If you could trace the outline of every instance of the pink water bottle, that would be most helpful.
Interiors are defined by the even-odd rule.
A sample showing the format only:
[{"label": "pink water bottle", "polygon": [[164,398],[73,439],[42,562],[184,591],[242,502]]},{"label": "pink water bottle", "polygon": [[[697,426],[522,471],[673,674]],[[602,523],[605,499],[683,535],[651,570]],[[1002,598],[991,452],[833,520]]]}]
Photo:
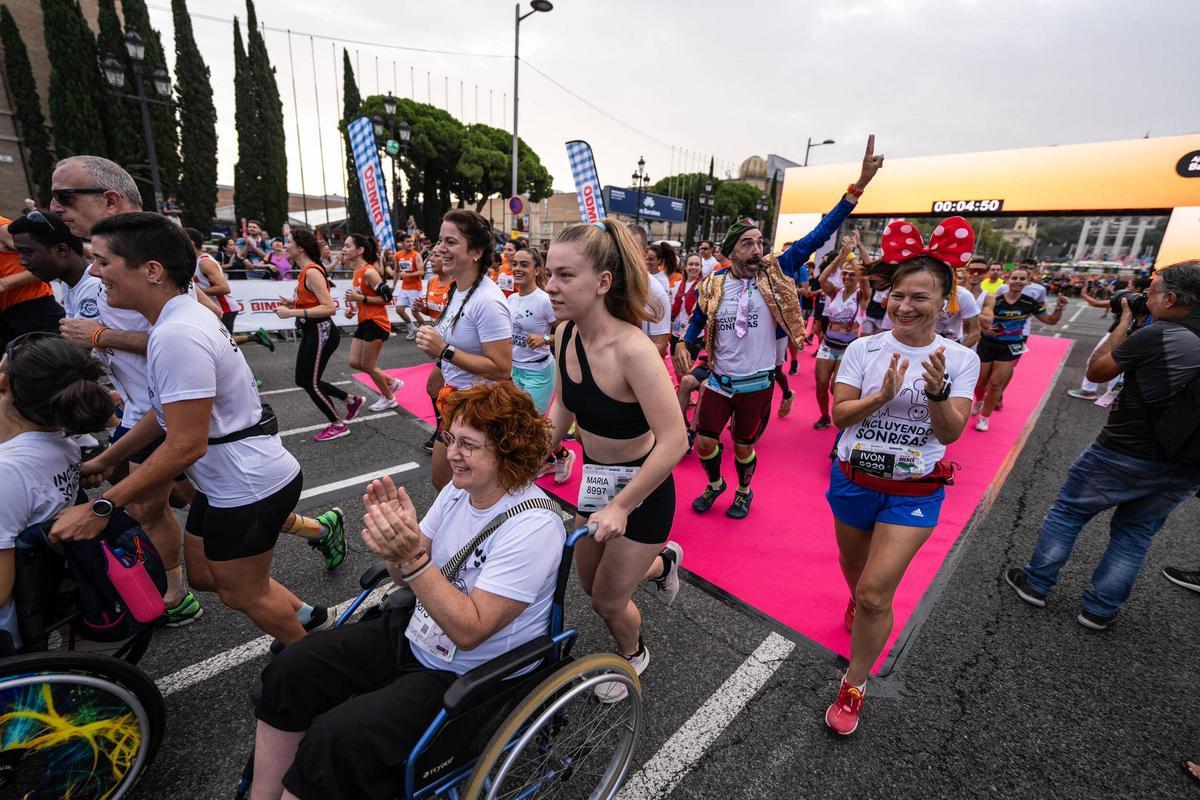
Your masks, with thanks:
[{"label": "pink water bottle", "polygon": [[107,577],[136,621],[146,624],[155,621],[165,613],[165,607],[161,594],[145,567],[140,544],[135,538],[136,553],[127,553],[121,549],[114,550],[106,540],[100,542],[105,557]]}]

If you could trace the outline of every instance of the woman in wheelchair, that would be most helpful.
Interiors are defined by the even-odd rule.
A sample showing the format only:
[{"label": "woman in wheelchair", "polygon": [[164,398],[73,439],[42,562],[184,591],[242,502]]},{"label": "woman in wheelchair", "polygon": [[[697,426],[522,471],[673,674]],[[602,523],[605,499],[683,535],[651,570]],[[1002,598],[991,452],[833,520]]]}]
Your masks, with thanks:
[{"label": "woman in wheelchair", "polygon": [[18,534],[33,525],[53,519],[58,512],[75,501],[79,480],[80,449],[66,434],[80,434],[102,429],[114,411],[110,394],[97,383],[102,370],[80,348],[52,333],[29,333],[10,342],[0,362],[0,655],[21,649],[13,592],[16,575],[15,551]]},{"label": "woman in wheelchair", "polygon": [[557,507],[534,485],[550,443],[549,423],[537,413],[530,398],[508,381],[456,392],[448,398],[442,441],[446,446],[453,477],[421,520],[406,492],[387,479],[371,482],[365,495],[364,542],[384,560],[395,584],[408,586],[418,599],[414,610],[387,610],[375,618],[312,635],[286,647],[264,671],[262,697],[256,708],[257,724],[252,798],[391,798],[402,792],[404,759],[441,708],[443,693],[457,677],[539,636],[547,630],[565,532]]}]

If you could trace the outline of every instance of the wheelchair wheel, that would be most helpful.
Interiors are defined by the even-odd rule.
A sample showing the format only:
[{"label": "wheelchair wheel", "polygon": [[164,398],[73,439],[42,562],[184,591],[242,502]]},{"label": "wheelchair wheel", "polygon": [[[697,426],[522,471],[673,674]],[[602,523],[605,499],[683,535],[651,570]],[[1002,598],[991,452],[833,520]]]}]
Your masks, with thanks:
[{"label": "wheelchair wheel", "polygon": [[[615,654],[594,654],[565,665],[536,687],[502,724],[480,756],[463,794],[465,800],[507,800],[530,797],[608,799],[614,797],[626,778],[632,764],[641,723],[641,697],[638,676],[626,660]],[[624,683],[629,693],[624,700],[610,705],[600,704],[594,697],[595,686],[612,681]]]},{"label": "wheelchair wheel", "polygon": [[164,736],[166,711],[164,698],[149,677],[126,662],[103,655],[71,652],[63,653],[34,653],[8,658],[0,667],[0,799],[45,800],[52,798],[120,798],[126,795],[151,763]]}]

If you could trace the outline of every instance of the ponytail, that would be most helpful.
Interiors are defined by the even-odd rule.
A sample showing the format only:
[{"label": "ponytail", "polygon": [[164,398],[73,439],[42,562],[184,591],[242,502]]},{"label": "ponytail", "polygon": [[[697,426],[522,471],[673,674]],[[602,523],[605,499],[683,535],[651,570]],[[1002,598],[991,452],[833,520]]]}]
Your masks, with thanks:
[{"label": "ponytail", "polygon": [[650,308],[651,297],[648,276],[641,248],[626,224],[611,216],[598,223],[570,225],[557,235],[555,243],[573,243],[581,246],[585,258],[590,262],[597,273],[608,272],[612,275],[611,289],[603,296],[606,310],[613,316],[636,326],[659,319],[661,312]]}]

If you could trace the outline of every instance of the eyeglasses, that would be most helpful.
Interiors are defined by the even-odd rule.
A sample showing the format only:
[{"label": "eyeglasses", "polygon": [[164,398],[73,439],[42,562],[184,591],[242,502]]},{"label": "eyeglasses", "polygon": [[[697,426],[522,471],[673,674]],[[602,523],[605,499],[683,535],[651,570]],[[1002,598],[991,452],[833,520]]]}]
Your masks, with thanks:
[{"label": "eyeglasses", "polygon": [[61,205],[65,207],[69,207],[73,204],[75,196],[89,194],[102,194],[108,190],[101,188],[81,188],[79,189],[57,189],[51,191],[52,198]]},{"label": "eyeglasses", "polygon": [[469,440],[456,437],[447,431],[441,430],[434,437],[449,450],[453,445],[457,444],[464,456],[469,457],[473,456],[479,449],[486,447],[486,445]]},{"label": "eyeglasses", "polygon": [[25,218],[34,223],[42,224],[51,230],[57,232],[52,223],[38,210],[34,209],[25,214]]}]

